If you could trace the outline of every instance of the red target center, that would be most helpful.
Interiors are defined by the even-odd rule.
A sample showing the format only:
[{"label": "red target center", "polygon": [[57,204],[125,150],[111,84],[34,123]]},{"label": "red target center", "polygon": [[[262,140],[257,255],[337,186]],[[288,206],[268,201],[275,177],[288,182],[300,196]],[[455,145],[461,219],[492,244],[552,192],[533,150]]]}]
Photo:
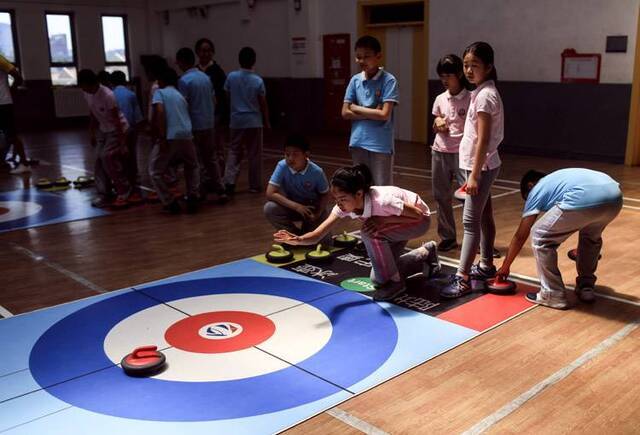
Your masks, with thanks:
[{"label": "red target center", "polygon": [[0,215],[3,215],[8,213],[11,211],[8,208],[0,207]]},{"label": "red target center", "polygon": [[259,344],[265,341],[275,333],[275,324],[269,318],[255,313],[238,311],[219,311],[192,316],[177,322],[169,327],[165,334],[165,339],[170,345],[182,350],[197,353],[219,353],[239,351]]}]

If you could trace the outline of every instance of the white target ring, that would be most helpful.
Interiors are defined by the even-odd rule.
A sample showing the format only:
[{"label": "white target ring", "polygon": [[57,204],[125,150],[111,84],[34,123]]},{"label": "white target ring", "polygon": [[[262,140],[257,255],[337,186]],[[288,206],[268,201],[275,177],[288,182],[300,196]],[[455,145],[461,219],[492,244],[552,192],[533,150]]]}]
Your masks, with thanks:
[{"label": "white target ring", "polygon": [[[168,364],[167,369],[153,378],[171,381],[194,382],[229,381],[263,375],[287,368],[308,358],[320,351],[328,342],[332,334],[331,322],[323,312],[312,306],[290,298],[260,294],[233,293],[201,296],[172,301],[168,304],[191,315],[190,318],[164,305],[157,305],[138,312],[116,324],[107,335],[104,342],[104,351],[111,361],[118,365],[123,356],[142,345],[153,344],[164,350]],[[269,337],[257,344],[235,351],[211,352],[195,352],[182,349],[167,341],[167,332],[206,313],[227,313],[232,312],[264,318],[264,322],[272,322],[274,329]],[[232,344],[234,340],[241,340],[251,333],[252,325],[243,324],[234,317],[226,321],[209,322],[183,331],[194,340],[204,340],[214,346]],[[271,357],[272,354],[286,355],[286,361]],[[207,330],[218,338],[205,337]],[[301,342],[295,338],[303,336],[305,340]]]},{"label": "white target ring", "polygon": [[42,206],[34,202],[22,201],[0,201],[0,223],[12,221],[35,215],[42,210]]}]

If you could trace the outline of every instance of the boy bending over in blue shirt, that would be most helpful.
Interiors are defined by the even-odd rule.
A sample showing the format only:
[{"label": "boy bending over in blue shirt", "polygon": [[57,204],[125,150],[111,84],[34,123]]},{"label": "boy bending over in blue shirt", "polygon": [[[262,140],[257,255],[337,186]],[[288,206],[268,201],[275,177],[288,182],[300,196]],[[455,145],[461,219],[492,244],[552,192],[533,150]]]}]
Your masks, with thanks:
[{"label": "boy bending over in blue shirt", "polygon": [[[531,302],[557,309],[569,309],[566,291],[557,262],[557,248],[575,232],[579,232],[579,241],[577,251],[577,266],[576,293],[583,302],[590,302],[594,300],[595,273],[602,244],[602,232],[606,227],[619,213],[622,207],[622,193],[617,182],[607,175],[601,172],[580,168],[569,168],[556,171],[548,175],[533,170],[526,173],[521,180],[521,195],[526,201],[520,225],[512,239],[502,267],[497,271],[497,275],[504,277],[509,275],[510,267],[532,231],[532,246],[540,281],[540,291],[536,293],[527,293],[526,298]],[[536,222],[537,217],[542,214],[541,218]]]}]

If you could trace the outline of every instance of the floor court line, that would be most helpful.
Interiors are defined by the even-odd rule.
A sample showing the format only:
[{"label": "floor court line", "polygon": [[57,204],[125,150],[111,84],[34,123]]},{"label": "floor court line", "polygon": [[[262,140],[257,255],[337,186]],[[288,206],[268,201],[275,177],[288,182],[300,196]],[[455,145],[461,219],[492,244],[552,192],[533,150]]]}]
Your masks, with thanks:
[{"label": "floor court line", "polygon": [[36,418],[8,428],[4,430],[0,431],[0,433],[5,433],[17,428],[48,417],[67,410],[73,408],[73,406],[69,405],[71,406],[68,406],[52,412]]},{"label": "floor court line", "polygon": [[6,318],[13,317],[13,313],[12,313],[7,309],[1,305],[0,306],[0,316],[3,316],[1,317]]},{"label": "floor court line", "polygon": [[14,243],[10,243],[10,245],[14,251],[21,253],[30,258],[36,262],[41,263],[75,281],[87,288],[97,293],[102,294],[107,293],[108,291],[76,273],[70,270],[65,268],[59,264],[48,260],[44,257],[28,249]]},{"label": "floor court line", "polygon": [[325,411],[326,413],[335,418],[357,430],[365,434],[372,435],[388,435],[388,433],[369,423],[356,417],[349,413],[337,407]]},{"label": "floor court line", "polygon": [[640,326],[640,318],[628,323],[622,328],[566,366],[557,371],[490,415],[486,417],[475,425],[462,434],[471,435],[482,434],[506,417],[540,394],[546,389],[558,383],[566,378],[576,370],[617,344],[630,334]]}]

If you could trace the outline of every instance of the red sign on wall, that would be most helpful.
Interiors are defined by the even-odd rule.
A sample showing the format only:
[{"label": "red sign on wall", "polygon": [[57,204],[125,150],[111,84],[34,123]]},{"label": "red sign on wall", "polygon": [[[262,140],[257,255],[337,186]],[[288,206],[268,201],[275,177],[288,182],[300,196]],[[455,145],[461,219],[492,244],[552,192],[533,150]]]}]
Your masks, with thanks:
[{"label": "red sign on wall", "polygon": [[561,82],[566,83],[594,83],[596,84],[600,82],[601,54],[593,53],[594,54],[578,53],[573,49],[565,49],[561,55],[562,61],[561,78]]}]

